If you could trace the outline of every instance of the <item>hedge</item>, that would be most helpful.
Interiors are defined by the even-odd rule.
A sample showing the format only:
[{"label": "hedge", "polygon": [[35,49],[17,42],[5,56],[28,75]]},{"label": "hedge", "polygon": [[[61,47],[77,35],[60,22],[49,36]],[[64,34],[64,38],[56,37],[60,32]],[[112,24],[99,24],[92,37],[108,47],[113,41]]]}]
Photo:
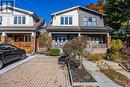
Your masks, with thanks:
[{"label": "hedge", "polygon": [[52,50],[51,48],[50,55],[53,56],[59,56],[60,52],[60,49],[54,48]]}]

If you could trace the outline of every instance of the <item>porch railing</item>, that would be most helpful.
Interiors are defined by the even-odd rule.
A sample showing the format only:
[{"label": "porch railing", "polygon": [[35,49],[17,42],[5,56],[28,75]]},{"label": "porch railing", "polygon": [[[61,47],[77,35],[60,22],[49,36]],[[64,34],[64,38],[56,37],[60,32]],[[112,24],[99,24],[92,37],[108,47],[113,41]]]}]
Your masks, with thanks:
[{"label": "porch railing", "polygon": [[28,48],[29,47],[30,49],[31,45],[31,42],[13,42],[12,44],[19,47],[24,47]]},{"label": "porch railing", "polygon": [[96,44],[92,43],[88,43],[90,44],[87,44],[87,48],[107,48],[107,44],[105,43],[100,44],[94,43]]}]

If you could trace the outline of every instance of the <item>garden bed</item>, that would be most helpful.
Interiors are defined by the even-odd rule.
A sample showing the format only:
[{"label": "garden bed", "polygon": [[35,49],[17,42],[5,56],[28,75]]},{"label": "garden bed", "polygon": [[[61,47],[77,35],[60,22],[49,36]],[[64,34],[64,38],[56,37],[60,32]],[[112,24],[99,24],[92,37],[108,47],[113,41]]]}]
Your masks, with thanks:
[{"label": "garden bed", "polygon": [[120,73],[115,71],[116,70],[110,69],[101,69],[102,72],[108,77],[112,80],[119,85],[123,86],[124,87],[130,87],[130,79],[129,79],[125,76],[121,74]]},{"label": "garden bed", "polygon": [[72,66],[68,63],[68,68],[71,82],[72,86],[78,87],[77,86],[79,87],[88,86],[94,87],[92,86],[96,87],[97,85],[97,81],[93,78],[89,72],[87,72],[87,70],[83,67],[79,69]]}]

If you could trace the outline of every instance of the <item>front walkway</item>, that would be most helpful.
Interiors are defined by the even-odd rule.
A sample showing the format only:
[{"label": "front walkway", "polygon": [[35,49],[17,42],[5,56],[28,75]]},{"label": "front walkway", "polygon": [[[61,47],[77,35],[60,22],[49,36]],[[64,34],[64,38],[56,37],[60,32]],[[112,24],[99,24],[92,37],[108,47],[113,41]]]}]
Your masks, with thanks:
[{"label": "front walkway", "polygon": [[115,83],[104,74],[100,71],[100,70],[96,65],[96,64],[92,62],[85,59],[84,58],[83,64],[84,66],[87,70],[93,77],[98,83],[99,87],[122,87],[120,86]]},{"label": "front walkway", "polygon": [[0,87],[70,87],[69,79],[68,75],[67,70],[65,67],[61,67],[57,62],[57,58],[51,57],[47,57],[43,55],[37,55],[36,57],[24,64],[19,66],[4,74],[0,76]]}]

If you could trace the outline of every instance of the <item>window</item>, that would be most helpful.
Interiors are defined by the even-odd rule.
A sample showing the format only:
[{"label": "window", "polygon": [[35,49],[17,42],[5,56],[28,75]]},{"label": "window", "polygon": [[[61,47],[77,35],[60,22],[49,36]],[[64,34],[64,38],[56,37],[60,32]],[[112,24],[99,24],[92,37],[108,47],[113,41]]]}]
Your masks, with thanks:
[{"label": "window", "polygon": [[86,26],[96,26],[97,25],[97,21],[96,17],[86,17],[86,15],[83,19],[85,27]]},{"label": "window", "polygon": [[69,17],[69,25],[72,25],[72,17]]},{"label": "window", "polygon": [[88,26],[92,26],[92,17],[89,17],[88,22]]},{"label": "window", "polygon": [[58,42],[58,35],[54,35],[53,38],[54,41],[55,39],[55,42]]},{"label": "window", "polygon": [[61,17],[60,22],[61,25],[72,25],[72,17]]},{"label": "window", "polygon": [[95,26],[97,25],[97,22],[96,17],[93,17],[92,20],[92,25]]},{"label": "window", "polygon": [[83,22],[84,20],[84,25],[86,25],[87,27],[88,23],[88,17],[84,17]]},{"label": "window", "polygon": [[14,17],[14,24],[17,24],[17,17]]},{"label": "window", "polygon": [[14,4],[14,1],[12,0],[8,1],[10,0],[5,1],[7,0],[2,0],[0,4],[2,5],[0,6],[6,6],[6,9],[2,8],[2,13],[13,13],[13,10],[11,10],[7,9],[8,6],[12,6],[13,8]]},{"label": "window", "polygon": [[1,45],[0,48],[0,50],[16,50],[17,48],[15,46],[9,45]]},{"label": "window", "polygon": [[20,35],[15,35],[14,40],[16,42],[22,41],[21,40],[21,39]]},{"label": "window", "polygon": [[30,36],[24,36],[24,42],[30,42],[31,40]]},{"label": "window", "polygon": [[18,16],[14,17],[14,24],[26,24],[26,17],[22,16]]},{"label": "window", "polygon": [[21,24],[21,17],[18,17],[18,24]]},{"label": "window", "polygon": [[2,16],[0,16],[0,26],[2,23]]},{"label": "window", "polygon": [[68,17],[65,17],[65,25],[68,25]]},{"label": "window", "polygon": [[64,17],[61,17],[61,25],[65,24],[64,23]]}]

